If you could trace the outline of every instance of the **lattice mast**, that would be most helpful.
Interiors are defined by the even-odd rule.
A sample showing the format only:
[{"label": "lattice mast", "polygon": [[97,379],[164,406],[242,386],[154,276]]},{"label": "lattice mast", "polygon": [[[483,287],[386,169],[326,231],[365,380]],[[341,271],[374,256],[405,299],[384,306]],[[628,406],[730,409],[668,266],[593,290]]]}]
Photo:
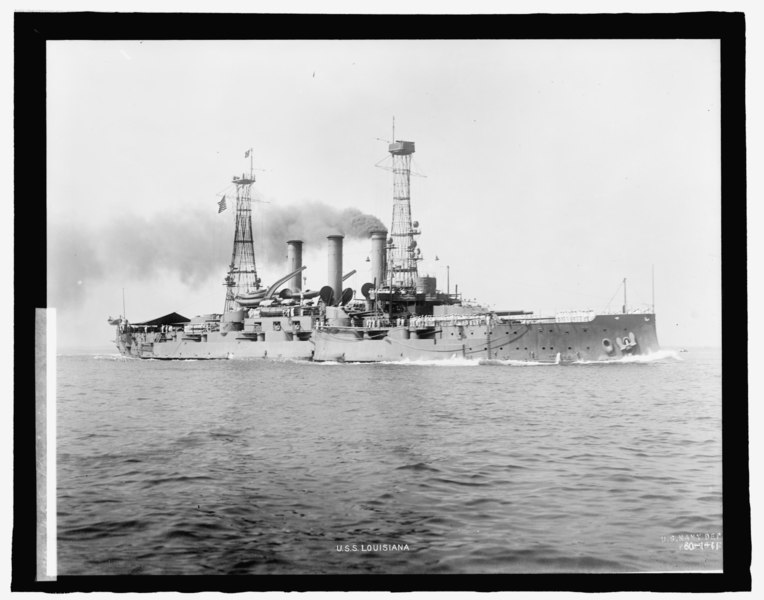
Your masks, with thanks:
[{"label": "lattice mast", "polygon": [[418,260],[420,259],[415,238],[421,232],[416,229],[418,222],[412,223],[410,205],[410,187],[411,161],[415,148],[414,142],[409,141],[395,140],[393,131],[393,142],[389,144],[388,149],[392,157],[393,185],[393,210],[391,232],[391,242],[388,246],[388,268],[392,271],[386,276],[395,288],[415,288],[418,275]]},{"label": "lattice mast", "polygon": [[251,148],[245,154],[245,158],[250,156],[250,171],[248,176],[243,173],[241,177],[234,176],[232,182],[236,187],[236,208],[235,231],[232,255],[228,273],[225,279],[226,293],[224,312],[239,309],[235,299],[238,294],[260,289],[260,280],[257,275],[253,238],[253,232],[251,215],[252,211],[251,188],[255,180],[253,165],[253,153]]}]

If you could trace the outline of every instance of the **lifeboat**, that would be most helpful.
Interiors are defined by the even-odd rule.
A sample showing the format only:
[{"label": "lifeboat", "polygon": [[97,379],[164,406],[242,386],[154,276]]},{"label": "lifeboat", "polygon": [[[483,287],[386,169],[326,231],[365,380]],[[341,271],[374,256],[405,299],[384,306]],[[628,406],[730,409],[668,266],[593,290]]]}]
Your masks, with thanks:
[{"label": "lifeboat", "polygon": [[266,289],[257,290],[252,292],[242,293],[238,294],[236,298],[246,300],[251,300],[260,299],[264,297],[267,291]]}]

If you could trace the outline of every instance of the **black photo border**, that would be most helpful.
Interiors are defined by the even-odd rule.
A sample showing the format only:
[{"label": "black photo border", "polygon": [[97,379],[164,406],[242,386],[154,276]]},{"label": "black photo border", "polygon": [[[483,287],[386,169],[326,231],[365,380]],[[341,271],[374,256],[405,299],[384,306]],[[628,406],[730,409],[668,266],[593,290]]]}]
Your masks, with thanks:
[{"label": "black photo border", "polygon": [[[18,12],[14,14],[14,177],[15,181],[14,252],[14,414],[12,591],[70,592],[77,591],[314,591],[353,590],[425,591],[448,590],[510,591],[514,590],[704,592],[751,590],[751,534],[749,493],[747,331],[747,281],[727,265],[746,266],[746,197],[745,14],[738,12],[698,12],[651,14],[597,14],[381,15],[184,13]],[[38,197],[29,198],[29,189],[43,195],[46,188],[46,42],[50,40],[117,40],[276,39],[719,39],[721,55],[722,309],[723,470],[724,566],[722,573],[544,574],[376,575],[160,576],[59,576],[55,582],[36,581],[35,521],[36,517],[34,372],[34,337],[29,334],[29,324],[35,322],[34,309],[45,307],[46,277],[27,277],[30,239],[36,250],[35,265],[46,257],[45,215]]]}]

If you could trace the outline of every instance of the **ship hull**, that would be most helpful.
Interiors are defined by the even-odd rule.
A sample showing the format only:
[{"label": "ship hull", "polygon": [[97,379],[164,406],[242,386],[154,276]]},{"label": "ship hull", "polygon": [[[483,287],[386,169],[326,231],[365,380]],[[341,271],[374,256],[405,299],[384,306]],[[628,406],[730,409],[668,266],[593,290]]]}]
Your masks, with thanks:
[{"label": "ship hull", "polygon": [[540,362],[572,362],[617,360],[629,356],[650,354],[659,350],[655,326],[655,317],[651,314],[622,314],[618,315],[600,315],[589,321],[575,322],[540,321],[534,322],[493,322],[489,319],[477,317],[460,323],[436,322],[429,326],[391,328],[383,336],[379,331],[354,328],[329,328],[314,332],[315,353],[313,359],[317,361],[384,362],[452,359],[456,358]]},{"label": "ship hull", "polygon": [[137,358],[167,360],[206,360],[240,358],[251,358],[308,360],[312,359],[314,346],[311,341],[296,339],[288,340],[260,341],[246,337],[237,336],[237,332],[212,332],[186,340],[180,335],[174,337],[156,333],[121,333],[117,340],[117,347],[121,354]]},{"label": "ship hull", "polygon": [[222,332],[218,331],[195,335],[178,332],[171,334],[148,332],[128,332],[119,334],[116,341],[118,350],[124,355],[138,358],[168,360],[249,358],[360,362],[381,362],[446,360],[456,358],[549,363],[616,360],[631,356],[646,355],[659,350],[654,314],[621,314],[617,315],[599,315],[590,320],[578,321],[535,320],[531,321],[502,321],[486,315],[474,315],[463,319],[419,320],[407,326],[384,328],[326,326],[298,336],[284,332],[278,339],[261,339],[235,331]]}]

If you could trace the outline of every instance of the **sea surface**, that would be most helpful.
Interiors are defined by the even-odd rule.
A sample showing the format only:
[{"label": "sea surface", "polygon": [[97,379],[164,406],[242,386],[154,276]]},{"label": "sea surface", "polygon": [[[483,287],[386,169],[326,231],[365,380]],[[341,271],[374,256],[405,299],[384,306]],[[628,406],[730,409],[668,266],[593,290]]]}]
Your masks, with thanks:
[{"label": "sea surface", "polygon": [[693,349],[686,353],[663,351],[647,358],[625,362],[552,365],[457,360],[438,363],[380,364],[326,364],[254,360],[168,361],[130,359],[114,354],[60,354],[57,359],[58,561],[59,575],[164,574],[526,573],[557,572],[701,571],[722,569],[721,350]]}]

